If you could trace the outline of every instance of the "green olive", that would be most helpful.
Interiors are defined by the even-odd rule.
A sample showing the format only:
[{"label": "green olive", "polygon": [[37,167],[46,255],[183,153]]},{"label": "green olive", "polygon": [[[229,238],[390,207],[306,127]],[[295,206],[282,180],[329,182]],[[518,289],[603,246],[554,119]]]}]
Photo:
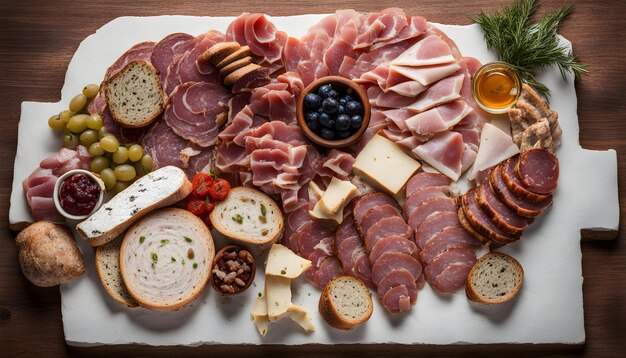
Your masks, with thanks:
[{"label": "green olive", "polygon": [[83,94],[89,99],[91,99],[95,97],[99,91],[100,89],[99,85],[95,84],[88,84],[83,88],[82,93]]},{"label": "green olive", "polygon": [[84,146],[88,148],[93,144],[97,142],[98,142],[98,136],[97,131],[92,129],[88,129],[83,132],[80,136],[80,143]]},{"label": "green olive", "polygon": [[109,134],[105,136],[100,139],[100,143],[103,149],[108,152],[112,153],[116,152],[120,144],[118,140],[115,136]]},{"label": "green olive", "polygon": [[132,144],[128,149],[128,156],[131,162],[135,162],[140,161],[143,155],[143,148],[138,144]]},{"label": "green olive", "polygon": [[102,148],[99,142],[95,142],[89,146],[88,150],[91,155],[95,157],[96,156],[101,156],[105,154],[105,152]]},{"label": "green olive", "polygon": [[104,183],[107,190],[109,190],[113,188],[117,181],[117,179],[115,175],[113,170],[110,168],[105,168],[100,172],[100,176]]},{"label": "green olive", "polygon": [[125,147],[123,146],[119,146],[116,151],[115,153],[114,151],[112,158],[114,163],[118,164],[122,164],[126,162],[128,160],[129,156],[129,150]]},{"label": "green olive", "polygon": [[141,158],[141,163],[144,168],[145,172],[148,173],[152,171],[153,169],[153,160],[152,158],[148,153]]},{"label": "green olive", "polygon": [[65,133],[63,137],[63,142],[64,147],[72,149],[75,149],[79,144],[79,138],[76,134],[72,133]]},{"label": "green olive", "polygon": [[98,130],[103,127],[103,121],[102,117],[98,114],[95,114],[88,117],[87,122],[87,126],[88,128]]},{"label": "green olive", "polygon": [[68,123],[70,119],[73,114],[70,110],[65,110],[61,112],[60,112],[59,116],[61,120],[65,123]]},{"label": "green olive", "polygon": [[87,128],[87,120],[89,117],[89,115],[83,114],[78,114],[73,116],[72,116],[67,124],[67,128],[70,132],[75,133],[80,133],[86,130]]},{"label": "green olive", "polygon": [[115,195],[126,189],[129,185],[129,183],[124,181],[120,181],[118,180],[115,184],[111,191],[111,192]]},{"label": "green olive", "polygon": [[71,99],[69,105],[69,110],[75,113],[77,113],[81,111],[85,106],[87,102],[87,96],[82,93],[80,93]]},{"label": "green olive", "polygon": [[125,181],[129,181],[133,179],[136,175],[136,173],[135,169],[132,165],[126,164],[122,164],[117,166],[114,170],[114,172],[118,180]]},{"label": "green olive", "polygon": [[110,167],[110,160],[107,158],[103,156],[98,156],[93,158],[91,163],[90,166],[90,170],[95,173],[99,173],[103,170]]},{"label": "green olive", "polygon": [[52,115],[48,120],[48,124],[50,128],[56,131],[62,131],[66,129],[66,123],[64,122],[60,119],[60,115]]}]

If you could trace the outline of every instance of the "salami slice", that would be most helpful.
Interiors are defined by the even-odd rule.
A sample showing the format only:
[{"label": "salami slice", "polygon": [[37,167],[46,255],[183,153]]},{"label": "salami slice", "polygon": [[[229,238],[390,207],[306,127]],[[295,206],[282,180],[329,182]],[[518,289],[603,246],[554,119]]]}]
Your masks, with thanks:
[{"label": "salami slice", "polygon": [[516,173],[518,177],[528,190],[540,194],[550,194],[556,189],[559,172],[558,160],[555,154],[545,149],[531,149],[520,154],[518,163],[516,167]]},{"label": "salami slice", "polygon": [[366,233],[365,242],[365,247],[369,252],[373,248],[377,241],[387,236],[394,235],[401,236],[408,240],[413,240],[413,233],[410,227],[406,224],[402,218],[397,216],[382,219],[371,227]]},{"label": "salami slice", "polygon": [[181,55],[190,50],[195,46],[195,37],[185,33],[174,33],[167,36],[157,43],[155,46],[151,56],[151,62],[159,75],[161,81],[164,81],[167,74],[167,69],[174,61],[175,57]]},{"label": "salami slice", "polygon": [[487,181],[477,187],[475,191],[475,199],[482,210],[491,217],[496,226],[503,230],[507,234],[520,237],[524,229],[535,220],[532,218],[523,217],[517,214],[500,201],[498,199]]},{"label": "salami slice", "polygon": [[391,313],[406,312],[410,310],[411,304],[409,295],[409,291],[405,285],[400,285],[394,287],[389,290],[385,294],[382,298],[382,302],[384,307]]},{"label": "salami slice", "polygon": [[476,189],[472,189],[462,196],[462,206],[465,216],[474,228],[483,235],[496,242],[505,244],[510,243],[519,239],[519,236],[509,235],[494,224],[493,220],[478,206],[474,193]]},{"label": "salami slice", "polygon": [[499,200],[519,215],[526,217],[536,217],[552,204],[552,197],[550,194],[547,199],[541,202],[534,202],[526,200],[515,195],[510,191],[504,182],[502,175],[501,164],[492,169],[489,176],[489,183],[493,191],[497,196]]},{"label": "salami slice", "polygon": [[538,194],[526,189],[525,185],[522,183],[516,173],[516,169],[519,158],[519,154],[506,160],[501,166],[501,174],[505,184],[513,194],[519,197],[532,202],[540,202],[549,198],[550,195]]},{"label": "salami slice", "polygon": [[397,252],[406,254],[412,256],[416,258],[418,257],[418,250],[416,245],[412,242],[403,237],[392,235],[391,236],[387,236],[377,241],[373,248],[371,250],[369,256],[371,262],[375,262],[384,254],[388,252]]},{"label": "salami slice", "polygon": [[371,278],[374,283],[380,283],[383,278],[392,271],[399,268],[405,269],[411,273],[416,281],[422,273],[422,267],[418,260],[411,256],[403,253],[390,252],[382,255],[372,266],[372,274]]},{"label": "salami slice", "polygon": [[450,180],[447,176],[437,173],[421,172],[416,174],[407,182],[406,191],[406,195],[407,197],[417,190],[422,189],[427,187],[438,186],[450,186]]},{"label": "salami slice", "polygon": [[382,205],[389,204],[397,208],[400,214],[400,207],[396,200],[389,196],[383,193],[377,192],[371,192],[363,195],[353,200],[353,210],[352,212],[355,223],[358,225],[361,223],[363,218],[368,211],[373,208]]}]

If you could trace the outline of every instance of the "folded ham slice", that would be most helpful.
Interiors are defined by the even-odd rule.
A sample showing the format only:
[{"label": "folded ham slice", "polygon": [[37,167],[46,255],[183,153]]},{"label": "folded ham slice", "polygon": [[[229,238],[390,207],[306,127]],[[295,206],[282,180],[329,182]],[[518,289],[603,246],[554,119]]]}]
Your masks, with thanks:
[{"label": "folded ham slice", "polygon": [[450,178],[454,181],[458,180],[462,172],[462,161],[464,150],[464,142],[460,133],[449,131],[437,134],[427,142],[416,147],[412,152],[416,156],[441,172]]},{"label": "folded ham slice", "polygon": [[429,35],[411,47],[391,62],[392,65],[407,66],[424,66],[450,63],[456,61],[448,44],[435,35]]}]

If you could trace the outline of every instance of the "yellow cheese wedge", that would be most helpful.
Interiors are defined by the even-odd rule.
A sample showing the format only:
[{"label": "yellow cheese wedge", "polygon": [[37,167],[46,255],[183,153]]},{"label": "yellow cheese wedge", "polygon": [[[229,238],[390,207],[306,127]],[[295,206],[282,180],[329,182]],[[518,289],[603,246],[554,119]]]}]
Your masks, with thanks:
[{"label": "yellow cheese wedge", "polygon": [[319,200],[324,195],[324,191],[313,181],[309,181],[308,188],[309,192],[309,196],[312,197],[316,198]]},{"label": "yellow cheese wedge", "polygon": [[266,276],[270,275],[279,276],[287,278],[295,278],[299,276],[311,266],[311,261],[305,259],[297,255],[288,248],[280,244],[273,244],[269,252],[265,272]]},{"label": "yellow cheese wedge", "polygon": [[255,325],[260,334],[264,336],[267,334],[270,322],[268,317],[266,300],[265,295],[261,295],[263,296],[257,298],[253,307],[252,314],[252,318]]},{"label": "yellow cheese wedge", "polygon": [[363,150],[359,153],[353,166],[353,171],[368,181],[373,185],[388,192],[389,194],[394,195],[401,191],[406,183],[410,178],[420,167],[420,163],[408,155],[397,145],[391,141],[379,135],[375,135],[366,145]]},{"label": "yellow cheese wedge", "polygon": [[267,311],[269,321],[274,321],[280,319],[288,313],[288,309],[292,306],[291,297],[292,297],[290,285],[292,279],[279,276],[266,275],[265,284],[265,292]]},{"label": "yellow cheese wedge", "polygon": [[340,212],[333,214],[325,210],[324,209],[320,203],[320,201],[318,201],[313,210],[309,211],[309,215],[317,219],[332,220],[338,223],[339,224],[342,222],[343,218],[343,214],[344,213]]},{"label": "yellow cheese wedge", "polygon": [[313,324],[312,318],[308,311],[304,307],[300,306],[294,304],[288,309],[291,320],[295,322],[308,332],[312,332],[315,331],[315,327]]},{"label": "yellow cheese wedge", "polygon": [[323,209],[331,214],[335,214],[343,211],[343,207],[356,195],[357,189],[350,181],[343,181],[335,177],[333,177],[327,189],[319,202],[319,203]]}]

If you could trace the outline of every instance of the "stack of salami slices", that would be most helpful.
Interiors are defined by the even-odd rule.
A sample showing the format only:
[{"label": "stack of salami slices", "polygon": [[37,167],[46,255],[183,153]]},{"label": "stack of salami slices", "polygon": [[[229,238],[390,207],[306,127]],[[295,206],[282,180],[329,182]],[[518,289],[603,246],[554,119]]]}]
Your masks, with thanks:
[{"label": "stack of salami slices", "polygon": [[525,228],[532,223],[535,217],[539,215],[552,204],[552,194],[556,188],[559,171],[558,159],[553,152],[543,149],[530,149],[503,162],[492,169],[487,179],[480,185],[464,194],[457,202],[460,206],[458,213],[459,220],[463,226],[469,233],[480,241],[501,244],[512,243],[520,238]]}]

